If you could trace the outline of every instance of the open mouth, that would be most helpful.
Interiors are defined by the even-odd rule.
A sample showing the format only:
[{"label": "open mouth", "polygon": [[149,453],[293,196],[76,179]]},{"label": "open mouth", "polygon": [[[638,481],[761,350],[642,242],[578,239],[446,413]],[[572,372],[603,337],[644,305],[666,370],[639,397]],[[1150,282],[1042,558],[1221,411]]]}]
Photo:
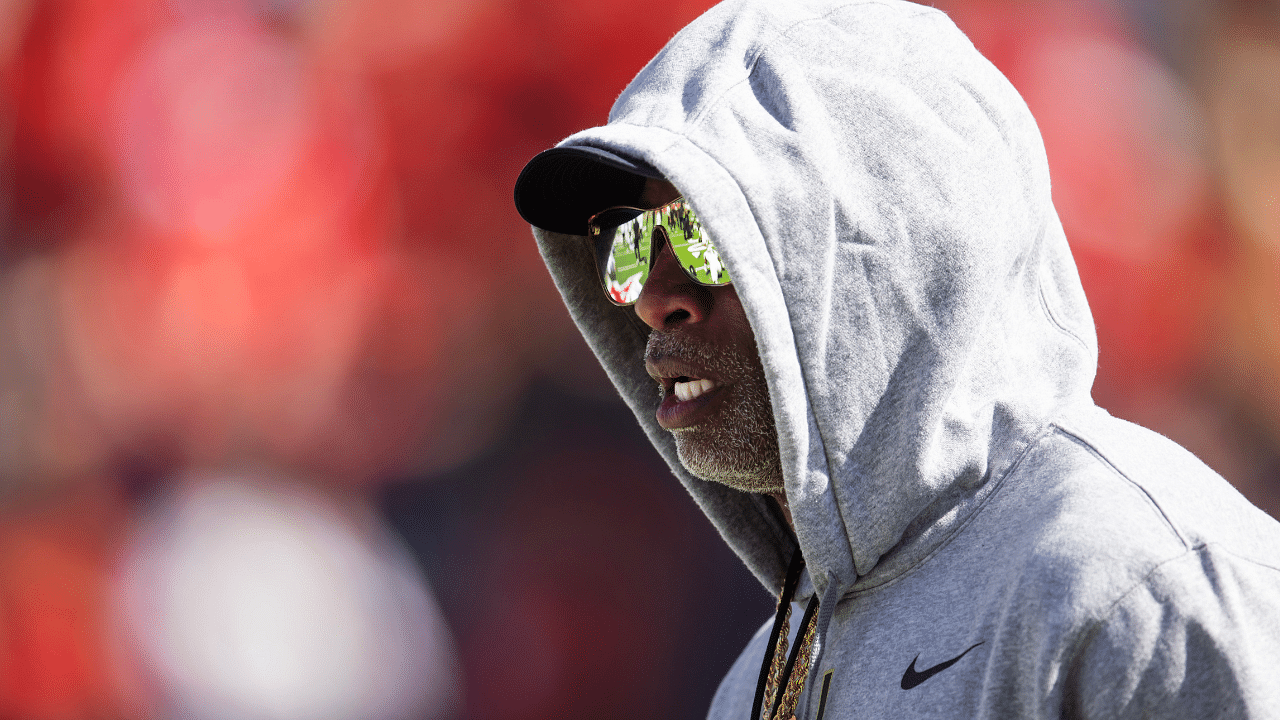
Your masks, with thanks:
[{"label": "open mouth", "polygon": [[722,403],[725,386],[715,380],[687,375],[659,378],[663,391],[663,399],[657,411],[657,418],[659,425],[669,430],[690,428],[708,419]]},{"label": "open mouth", "polygon": [[701,396],[717,387],[717,383],[709,379],[690,378],[685,376],[673,379],[671,391],[680,402],[686,402]]},{"label": "open mouth", "polygon": [[660,426],[672,431],[690,429],[707,421],[715,415],[723,404],[727,392],[733,383],[716,378],[703,377],[714,373],[695,364],[669,356],[647,358],[646,370],[662,389],[661,401],[656,413],[656,418]]}]

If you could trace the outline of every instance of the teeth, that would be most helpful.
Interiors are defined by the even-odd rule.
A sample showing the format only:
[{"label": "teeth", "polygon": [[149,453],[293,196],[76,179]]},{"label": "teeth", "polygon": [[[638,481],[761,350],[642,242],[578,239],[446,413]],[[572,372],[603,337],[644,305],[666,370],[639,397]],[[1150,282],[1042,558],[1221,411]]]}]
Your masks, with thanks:
[{"label": "teeth", "polygon": [[674,385],[674,393],[679,401],[683,402],[691,400],[698,397],[716,387],[715,383],[708,379],[697,379],[686,382],[676,382]]}]

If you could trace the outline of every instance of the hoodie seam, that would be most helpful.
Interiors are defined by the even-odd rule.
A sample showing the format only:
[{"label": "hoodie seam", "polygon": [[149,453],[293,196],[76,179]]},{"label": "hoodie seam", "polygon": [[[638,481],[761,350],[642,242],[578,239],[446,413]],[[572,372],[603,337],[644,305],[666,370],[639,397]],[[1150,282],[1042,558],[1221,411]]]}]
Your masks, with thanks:
[{"label": "hoodie seam", "polygon": [[994,478],[990,490],[969,515],[945,536],[933,549],[899,573],[881,583],[849,592],[840,599],[855,597],[882,590],[902,580],[929,562],[965,530],[985,510],[988,505],[1004,487],[1008,478],[1012,476],[1020,467],[1025,458],[1051,434],[1055,426],[1053,423],[1047,423],[1041,427],[1027,440],[1025,445],[1010,464],[998,477]]},{"label": "hoodie seam", "polygon": [[1076,333],[1064,325],[1059,319],[1049,303],[1045,290],[1044,285],[1039,272],[1037,272],[1037,293],[1040,305],[1042,310],[1051,324],[1064,334],[1072,339],[1088,352],[1093,351],[1088,343]]},{"label": "hoodie seam", "polygon": [[1096,618],[1086,623],[1073,645],[1070,652],[1066,654],[1068,668],[1074,668],[1087,645],[1093,641],[1105,624],[1111,620],[1121,604],[1135,593],[1150,583],[1151,579],[1167,565],[1181,561],[1192,555],[1197,554],[1203,546],[1192,548],[1184,548],[1183,552],[1157,563],[1132,585],[1117,595]]},{"label": "hoodie seam", "polygon": [[1218,542],[1204,542],[1191,546],[1185,547],[1183,552],[1157,563],[1131,586],[1122,592],[1094,619],[1086,623],[1072,645],[1070,652],[1065,654],[1067,660],[1066,665],[1070,668],[1075,668],[1087,645],[1093,641],[1106,623],[1111,621],[1121,605],[1142,588],[1149,586],[1153,578],[1167,567],[1191,557],[1203,558],[1204,554],[1211,549],[1229,556],[1235,560],[1280,573],[1280,568],[1240,555]]},{"label": "hoodie seam", "polygon": [[1078,445],[1140,493],[1157,513],[1171,532],[1186,549],[1192,549],[1192,544],[1178,529],[1176,525],[1152,495],[1145,488],[1117,466],[1103,453],[1094,445],[1079,435],[1054,422],[1053,427],[1057,433]]},{"label": "hoodie seam", "polygon": [[[728,85],[689,119],[689,125],[695,127],[700,126],[705,116],[722,102],[723,98],[735,89],[750,80],[754,73],[760,59],[777,39],[786,37],[798,27],[814,22],[825,21],[833,15],[852,7],[871,5],[889,6],[881,0],[859,0],[843,4],[820,15],[799,20],[784,27],[775,29],[771,35],[756,45],[745,66],[745,73],[736,81]],[[923,7],[918,11],[913,13],[907,17],[916,17],[940,12],[936,8]]]}]

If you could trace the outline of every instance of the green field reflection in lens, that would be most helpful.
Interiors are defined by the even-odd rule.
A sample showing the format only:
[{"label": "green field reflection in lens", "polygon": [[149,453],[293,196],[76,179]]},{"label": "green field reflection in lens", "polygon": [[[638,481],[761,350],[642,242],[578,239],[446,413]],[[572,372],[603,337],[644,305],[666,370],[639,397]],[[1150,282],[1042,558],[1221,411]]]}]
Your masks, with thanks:
[{"label": "green field reflection in lens", "polygon": [[652,232],[645,229],[644,222],[647,215],[638,210],[624,208],[613,211],[608,211],[594,218],[591,230],[596,247],[607,252],[597,254],[600,273],[606,292],[614,303],[626,305],[634,303],[639,297],[648,276],[652,243]]},{"label": "green field reflection in lens", "polygon": [[716,286],[730,283],[730,279],[717,250],[703,231],[695,214],[684,201],[676,201],[661,209],[657,223],[664,227],[674,256],[689,277],[700,284]]},{"label": "green field reflection in lens", "polygon": [[612,208],[596,215],[589,222],[589,234],[594,245],[597,268],[606,293],[614,304],[629,305],[637,301],[647,280],[651,264],[654,233],[661,227],[676,261],[690,279],[702,285],[717,286],[729,284],[731,280],[718,252],[701,227],[696,215],[681,198],[661,208],[646,211],[627,207]]}]

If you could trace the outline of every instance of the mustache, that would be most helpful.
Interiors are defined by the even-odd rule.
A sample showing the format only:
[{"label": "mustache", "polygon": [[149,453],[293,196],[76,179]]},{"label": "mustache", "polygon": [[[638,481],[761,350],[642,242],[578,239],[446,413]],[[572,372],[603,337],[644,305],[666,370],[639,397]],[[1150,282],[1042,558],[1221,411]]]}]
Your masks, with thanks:
[{"label": "mustache", "polygon": [[736,349],[693,338],[678,330],[669,332],[654,331],[650,334],[645,351],[645,363],[659,363],[664,359],[677,361],[706,372],[725,381],[736,381],[757,376],[764,377],[758,359],[754,362]]},{"label": "mustache", "polygon": [[707,369],[716,369],[709,364],[721,359],[726,354],[724,350],[710,343],[695,340],[680,332],[665,332],[655,331],[650,334],[646,347],[644,358],[646,362],[658,362],[664,359],[675,359],[688,363],[695,363]]}]

